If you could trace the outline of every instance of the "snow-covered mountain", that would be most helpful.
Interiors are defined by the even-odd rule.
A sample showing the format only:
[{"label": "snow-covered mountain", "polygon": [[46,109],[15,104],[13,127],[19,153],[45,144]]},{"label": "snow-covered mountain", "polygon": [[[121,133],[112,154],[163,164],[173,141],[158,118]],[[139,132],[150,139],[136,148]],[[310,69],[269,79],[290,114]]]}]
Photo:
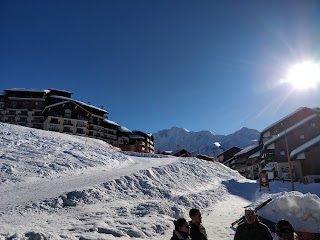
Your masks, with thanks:
[{"label": "snow-covered mountain", "polygon": [[193,156],[199,153],[210,156],[214,156],[220,153],[225,149],[226,150],[234,146],[244,148],[252,144],[256,144],[259,138],[260,132],[254,129],[245,128],[245,127],[236,132],[232,134],[226,135],[217,135],[210,131],[198,131],[200,132],[189,131],[183,128],[173,127],[170,129],[161,130],[154,134],[155,144],[155,151],[172,150],[177,150],[179,146],[180,149],[184,148],[191,152]]}]

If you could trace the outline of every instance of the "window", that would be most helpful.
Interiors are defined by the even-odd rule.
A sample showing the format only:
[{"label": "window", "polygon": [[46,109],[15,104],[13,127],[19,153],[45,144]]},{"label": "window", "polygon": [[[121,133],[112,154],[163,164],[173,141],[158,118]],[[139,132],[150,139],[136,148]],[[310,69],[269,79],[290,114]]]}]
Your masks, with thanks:
[{"label": "window", "polygon": [[50,125],[49,130],[52,131],[59,131],[59,127],[55,125]]},{"label": "window", "polygon": [[311,122],[310,125],[313,127],[315,127],[315,122]]},{"label": "window", "polygon": [[84,134],[84,130],[81,128],[77,128],[77,129],[76,133],[80,134]]},{"label": "window", "polygon": [[280,155],[284,156],[285,155],[285,151],[281,150],[283,151],[280,151]]},{"label": "window", "polygon": [[73,112],[69,109],[66,109],[64,115],[65,118],[71,118],[71,113]]},{"label": "window", "polygon": [[59,124],[58,119],[52,118],[50,122],[50,123],[55,124]]},{"label": "window", "polygon": [[78,121],[77,124],[78,127],[84,127],[85,125],[85,123],[81,121]]},{"label": "window", "polygon": [[72,125],[71,120],[64,120],[64,125]]},{"label": "window", "polygon": [[11,108],[16,108],[17,106],[17,101],[11,101]]},{"label": "window", "polygon": [[29,106],[29,102],[27,101],[23,101],[22,104],[22,108],[28,108]]},{"label": "window", "polygon": [[64,132],[70,133],[71,131],[70,127],[64,127],[63,129],[63,133]]},{"label": "window", "polygon": [[300,135],[300,139],[304,139],[304,135]]},{"label": "window", "polygon": [[39,109],[38,110],[40,109],[41,111],[43,104],[44,103],[37,101],[33,104],[35,105],[35,109]]}]

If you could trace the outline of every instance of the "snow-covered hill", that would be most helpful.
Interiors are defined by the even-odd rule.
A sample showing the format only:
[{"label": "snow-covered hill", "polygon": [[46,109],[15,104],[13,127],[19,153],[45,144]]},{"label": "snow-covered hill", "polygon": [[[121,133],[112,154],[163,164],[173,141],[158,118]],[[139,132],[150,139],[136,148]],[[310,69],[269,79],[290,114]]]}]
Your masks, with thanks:
[{"label": "snow-covered hill", "polygon": [[228,226],[243,213],[243,208],[253,202],[260,202],[270,197],[274,199],[265,209],[262,216],[273,221],[285,218],[291,221],[298,230],[319,231],[320,214],[318,210],[320,206],[320,189],[318,184],[303,185],[297,183],[296,188],[299,192],[289,193],[290,183],[275,182],[271,183],[271,191],[259,191],[258,184],[254,181],[245,179],[238,173],[217,162],[208,162],[193,158],[179,158],[148,154],[124,153],[100,140],[45,131],[0,123],[0,172],[1,176],[0,189],[0,239],[30,240],[39,239],[159,239],[169,239],[173,229],[172,221],[179,217],[188,218],[188,212],[191,207],[199,207],[203,213],[203,222],[208,231],[209,239],[233,240],[234,230]]},{"label": "snow-covered hill", "polygon": [[[199,153],[210,156],[215,156],[220,153],[225,149],[226,150],[234,146],[244,148],[252,144],[256,144],[259,138],[259,131],[252,129],[244,128],[232,134],[226,135],[216,135],[215,133],[208,131],[203,131],[197,132],[189,131],[183,128],[173,127],[171,129],[167,129],[159,131],[153,134],[155,141],[155,151],[170,150],[177,150],[178,144],[180,148],[184,148],[191,152],[193,156]],[[215,144],[216,142],[220,144],[220,148]]]}]

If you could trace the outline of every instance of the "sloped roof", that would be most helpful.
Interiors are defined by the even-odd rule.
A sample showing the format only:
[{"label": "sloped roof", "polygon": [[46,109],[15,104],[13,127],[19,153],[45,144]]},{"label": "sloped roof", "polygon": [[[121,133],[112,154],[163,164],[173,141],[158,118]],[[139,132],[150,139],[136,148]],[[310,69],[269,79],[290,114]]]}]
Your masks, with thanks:
[{"label": "sloped roof", "polygon": [[117,123],[105,118],[103,121],[113,125],[119,126],[119,124],[117,124]]},{"label": "sloped roof", "polygon": [[60,105],[70,102],[71,101],[64,101],[62,102],[61,102],[49,105],[45,107],[43,111],[47,109],[48,108],[49,108]]},{"label": "sloped roof", "polygon": [[248,159],[250,159],[255,158],[260,156],[260,150],[257,151],[257,152],[249,156]]},{"label": "sloped roof", "polygon": [[71,94],[72,94],[74,93],[69,91],[63,90],[52,88],[47,89],[49,90],[52,91],[50,90],[56,91],[63,92]]},{"label": "sloped roof", "polygon": [[143,139],[145,138],[139,135],[133,134],[128,136],[130,137],[128,138],[135,139]]},{"label": "sloped roof", "polygon": [[238,156],[244,154],[248,152],[256,147],[260,146],[258,145],[254,144],[256,145],[251,145],[245,148],[234,155],[234,156]]},{"label": "sloped roof", "polygon": [[6,89],[3,91],[14,91],[29,92],[41,92],[48,93],[49,91],[50,90],[46,90],[40,89],[42,90],[37,89],[33,89],[19,88],[12,88],[10,89]]},{"label": "sloped roof", "polygon": [[270,125],[261,131],[261,133],[262,133],[273,127],[278,124],[282,122],[286,119],[290,117],[303,109],[307,107],[301,107],[299,108],[293,112],[286,116],[282,118],[276,122]]},{"label": "sloped roof", "polygon": [[238,151],[244,150],[242,148],[235,146],[231,147],[229,149],[225,150],[221,153],[218,155],[216,156],[218,157],[233,149],[236,148],[240,150]]},{"label": "sloped roof", "polygon": [[125,132],[132,133],[128,128],[121,126],[117,129],[121,132]]},{"label": "sloped roof", "polygon": [[290,157],[293,157],[301,153],[311,147],[319,142],[320,142],[320,135],[307,142],[295,149],[290,153]]},{"label": "sloped roof", "polygon": [[94,109],[101,111],[105,113],[109,113],[106,110],[96,107],[92,105],[90,105],[86,103],[80,101],[65,97],[56,95],[52,95],[48,97],[56,98],[64,100],[67,100],[75,102],[81,105],[83,105],[91,108]]},{"label": "sloped roof", "polygon": [[303,124],[308,121],[316,117],[320,116],[319,114],[314,114],[293,125],[285,130],[281,132],[276,136],[275,136],[268,140],[264,143],[264,148],[265,148],[276,141],[277,140],[281,138],[285,135],[285,133],[287,134]]}]

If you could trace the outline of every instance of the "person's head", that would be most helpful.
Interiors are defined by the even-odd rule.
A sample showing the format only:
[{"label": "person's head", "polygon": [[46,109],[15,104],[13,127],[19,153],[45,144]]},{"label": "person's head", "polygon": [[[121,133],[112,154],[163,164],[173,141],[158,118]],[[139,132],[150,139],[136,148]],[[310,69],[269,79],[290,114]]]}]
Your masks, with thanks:
[{"label": "person's head", "polygon": [[280,237],[284,239],[293,239],[294,235],[294,229],[290,222],[286,220],[282,219],[275,225],[276,234]]},{"label": "person's head", "polygon": [[252,208],[248,208],[246,209],[245,210],[245,217],[246,221],[248,224],[252,224],[254,223],[256,219],[256,215],[254,209]]},{"label": "person's head", "polygon": [[175,230],[187,233],[190,233],[190,226],[186,219],[184,218],[180,218],[174,221],[175,229]]},{"label": "person's head", "polygon": [[189,215],[192,221],[192,223],[199,225],[202,221],[202,217],[199,209],[195,208],[194,208],[189,211]]}]

